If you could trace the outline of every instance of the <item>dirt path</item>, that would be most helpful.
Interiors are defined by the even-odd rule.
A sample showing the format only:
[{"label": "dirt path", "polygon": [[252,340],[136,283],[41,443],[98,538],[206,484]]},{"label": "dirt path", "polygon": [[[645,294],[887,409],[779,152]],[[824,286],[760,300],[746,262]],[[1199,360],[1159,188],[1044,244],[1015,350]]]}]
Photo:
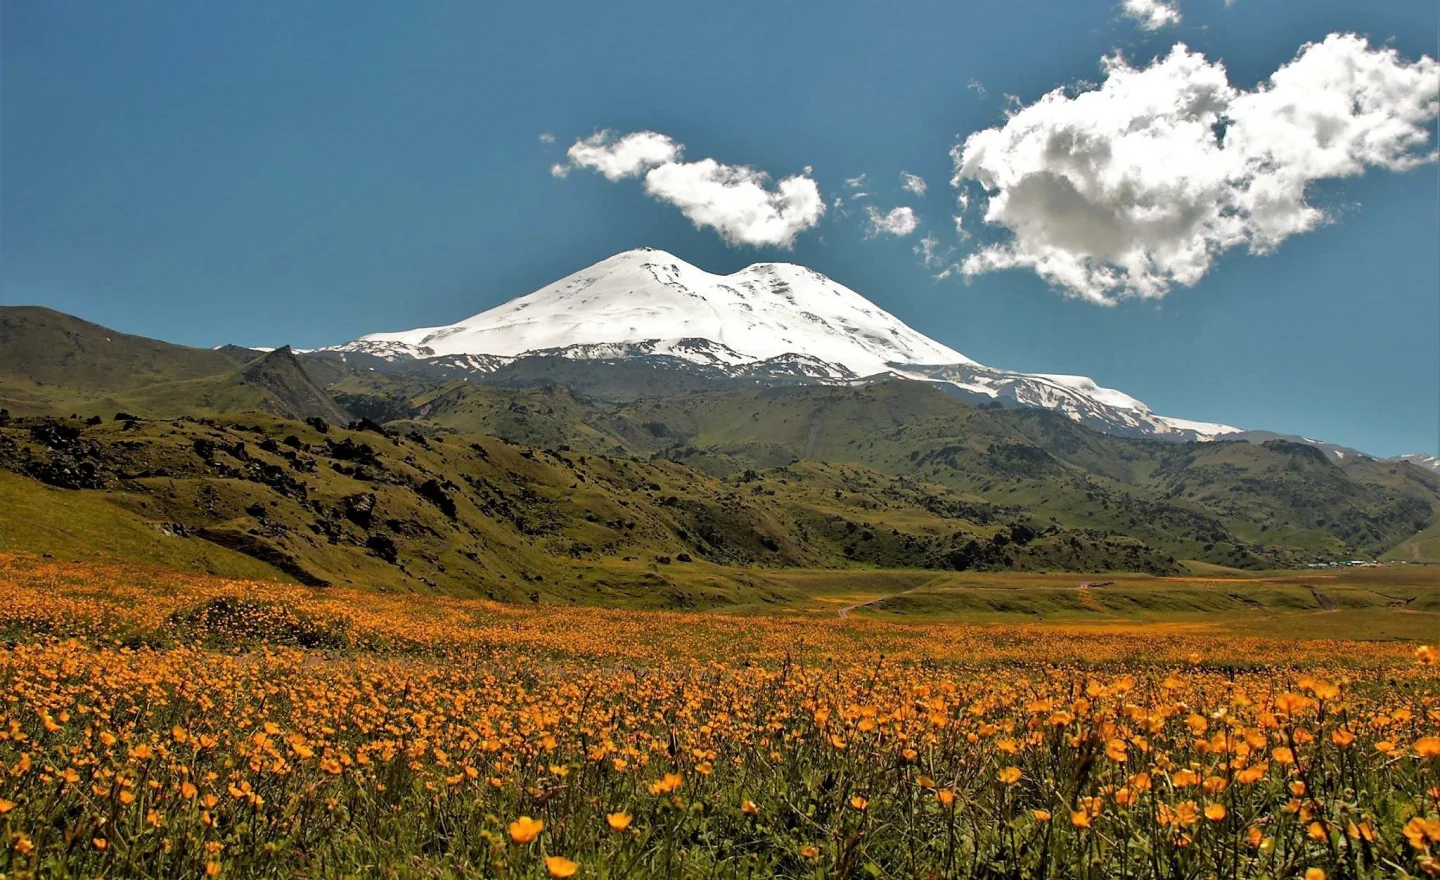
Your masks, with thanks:
[{"label": "dirt path", "polygon": [[1312,586],[1306,585],[1313,597],[1319,605],[1321,609],[1328,612],[1338,610],[1335,602],[1329,597],[1321,593]]},{"label": "dirt path", "polygon": [[851,612],[861,608],[875,604],[888,599],[901,597],[915,593],[932,585],[935,581],[929,581],[895,594],[877,597],[873,599],[839,608],[837,614],[838,619],[847,619]]},{"label": "dirt path", "polygon": [[807,459],[812,457],[819,440],[822,430],[822,422],[817,418],[810,424],[802,453],[802,457]]}]

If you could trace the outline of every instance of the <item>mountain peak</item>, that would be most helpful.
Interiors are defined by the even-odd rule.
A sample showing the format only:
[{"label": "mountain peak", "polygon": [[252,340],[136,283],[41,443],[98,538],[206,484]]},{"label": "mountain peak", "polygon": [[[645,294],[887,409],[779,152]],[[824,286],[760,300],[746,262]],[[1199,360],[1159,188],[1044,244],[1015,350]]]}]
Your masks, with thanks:
[{"label": "mountain peak", "polygon": [[513,358],[523,356],[621,360],[645,357],[662,357],[722,369],[728,377],[766,377],[778,371],[820,382],[858,382],[870,377],[895,376],[939,384],[972,399],[1054,409],[1099,430],[1182,439],[1208,439],[1237,430],[1228,426],[1159,416],[1137,399],[1083,376],[1019,373],[987,367],[920,333],[858,293],[808,267],[784,262],[759,262],[727,275],[709,273],[666,251],[647,247],[623,251],[549,285],[451,325],[369,335],[329,350],[397,359]]},{"label": "mountain peak", "polygon": [[700,338],[717,342],[756,362],[787,354],[803,354],[837,364],[863,377],[883,372],[893,363],[972,364],[964,355],[924,336],[849,288],[807,268],[787,263],[758,263],[727,276],[709,273],[663,250],[644,248],[619,253],[533,292],[449,326],[369,335],[340,349],[373,351],[386,345],[428,356],[483,354],[510,356],[577,345],[650,342]]}]

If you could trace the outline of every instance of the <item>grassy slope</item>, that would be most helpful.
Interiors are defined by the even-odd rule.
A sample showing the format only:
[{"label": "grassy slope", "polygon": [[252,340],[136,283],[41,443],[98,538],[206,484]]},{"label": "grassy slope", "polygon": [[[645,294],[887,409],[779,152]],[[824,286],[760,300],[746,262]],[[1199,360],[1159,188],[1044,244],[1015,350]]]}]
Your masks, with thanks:
[{"label": "grassy slope", "polygon": [[160,565],[246,579],[285,579],[272,567],[250,557],[206,542],[188,540],[171,535],[161,522],[152,522],[128,512],[103,493],[80,493],[51,487],[0,469],[0,521],[0,552],[44,552],[62,558],[98,562],[122,560],[142,560]]},{"label": "grassy slope", "polygon": [[[77,527],[101,528],[99,520],[125,514],[139,521],[182,522],[190,534],[249,553],[295,579],[396,590],[439,590],[521,600],[533,594],[547,600],[698,607],[793,599],[797,588],[764,572],[771,569],[826,568],[853,570],[978,567],[1171,570],[1175,563],[1130,539],[1055,530],[1019,512],[977,503],[942,487],[898,480],[858,466],[806,463],[781,470],[720,479],[665,460],[646,462],[515,446],[491,437],[403,438],[333,428],[323,434],[309,425],[260,415],[221,420],[61,425],[81,433],[71,441],[44,439],[56,425],[30,419],[0,430],[0,466],[45,477],[53,463],[79,471],[92,466],[103,489],[74,490],[72,497],[105,499],[108,504],[86,506]],[[375,502],[369,521],[348,514],[359,497]],[[46,541],[38,538],[22,549],[47,550]],[[454,503],[453,516],[432,485]]]},{"label": "grassy slope", "polygon": [[[891,383],[859,389],[810,387],[733,389],[609,403],[586,399],[562,388],[505,389],[459,381],[441,390],[406,399],[407,413],[452,430],[490,432],[514,441],[624,454],[661,455],[719,475],[806,459],[847,462],[940,484],[1071,527],[1108,530],[1130,535],[1179,557],[1253,569],[1324,559],[1381,553],[1429,525],[1440,505],[1440,477],[1389,462],[1348,461],[1339,467],[1308,448],[1285,442],[1180,444],[1113,437],[1093,432],[1060,415],[1038,410],[976,408],[919,383]],[[349,381],[379,397],[412,391],[400,377],[366,376]]]}]

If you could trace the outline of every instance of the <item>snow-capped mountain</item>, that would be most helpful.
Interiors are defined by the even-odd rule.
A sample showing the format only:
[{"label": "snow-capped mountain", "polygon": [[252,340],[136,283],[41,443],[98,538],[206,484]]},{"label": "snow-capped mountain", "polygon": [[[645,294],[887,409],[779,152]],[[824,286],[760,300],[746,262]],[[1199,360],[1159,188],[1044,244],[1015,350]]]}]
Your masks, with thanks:
[{"label": "snow-capped mountain", "polygon": [[757,263],[730,275],[710,274],[664,251],[644,248],[618,254],[540,289],[452,325],[370,335],[323,351],[366,355],[392,361],[419,360],[452,370],[471,364],[475,373],[493,372],[518,357],[556,357],[585,360],[672,359],[732,378],[845,384],[893,376],[942,384],[963,395],[1018,405],[1052,408],[1092,427],[1117,433],[1203,440],[1240,430],[1230,426],[1158,416],[1141,401],[1082,376],[1019,373],[985,366],[911,328],[858,293],[809,268],[785,263]]},{"label": "snow-capped mountain", "polygon": [[1431,470],[1440,471],[1440,457],[1426,453],[1413,453],[1398,456],[1391,460],[1408,462],[1417,466]]}]

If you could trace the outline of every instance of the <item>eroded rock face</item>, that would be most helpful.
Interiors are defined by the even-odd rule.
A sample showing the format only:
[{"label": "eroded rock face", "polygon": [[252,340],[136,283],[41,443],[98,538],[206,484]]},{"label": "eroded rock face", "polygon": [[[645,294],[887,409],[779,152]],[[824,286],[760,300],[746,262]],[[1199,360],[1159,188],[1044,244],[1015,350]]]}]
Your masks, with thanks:
[{"label": "eroded rock face", "polygon": [[361,528],[368,529],[373,521],[376,500],[375,495],[367,493],[347,496],[341,500],[343,515],[350,521]]}]

